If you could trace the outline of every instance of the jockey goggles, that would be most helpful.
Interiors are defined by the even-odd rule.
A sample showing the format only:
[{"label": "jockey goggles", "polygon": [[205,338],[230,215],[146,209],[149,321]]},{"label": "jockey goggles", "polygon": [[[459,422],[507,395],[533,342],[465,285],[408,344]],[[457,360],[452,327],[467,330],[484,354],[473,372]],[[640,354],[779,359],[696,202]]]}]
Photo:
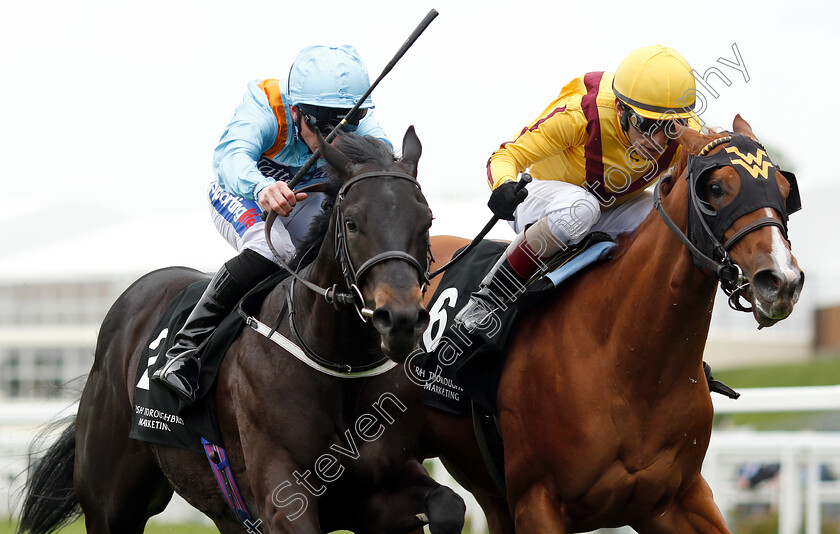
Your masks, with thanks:
[{"label": "jockey goggles", "polygon": [[673,133],[679,132],[681,128],[687,126],[687,120],[674,115],[662,114],[666,118],[652,119],[643,117],[632,108],[623,102],[621,102],[622,107],[630,125],[639,133],[645,135],[653,135],[663,130]]},{"label": "jockey goggles", "polygon": [[[306,104],[298,104],[298,107],[302,113],[304,121],[310,126],[317,129],[323,137],[327,137],[332,130],[339,125],[350,109],[331,108]],[[341,130],[349,132],[354,132],[358,127],[359,122],[367,113],[367,109],[358,109],[348,120]]]}]

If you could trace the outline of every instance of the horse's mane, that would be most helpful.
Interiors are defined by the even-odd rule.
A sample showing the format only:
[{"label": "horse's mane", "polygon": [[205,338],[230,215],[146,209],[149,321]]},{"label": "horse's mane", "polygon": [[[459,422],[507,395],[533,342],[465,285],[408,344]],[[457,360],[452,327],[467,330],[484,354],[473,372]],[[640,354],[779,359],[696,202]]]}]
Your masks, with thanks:
[{"label": "horse's mane", "polygon": [[[680,158],[677,162],[675,162],[672,174],[672,179],[674,179],[682,174],[687,165],[689,153],[687,150],[682,150]],[[706,138],[708,143],[714,140],[728,135],[728,132],[716,129],[712,130],[705,129],[701,132]]]},{"label": "horse's mane", "polygon": [[[314,218],[306,234],[297,248],[296,253],[290,264],[291,269],[297,270],[311,263],[315,258],[324,240],[329,226],[336,197],[343,184],[342,180],[337,176],[337,170],[327,166],[331,181],[327,182],[326,199],[330,207]],[[374,165],[381,169],[387,169],[397,160],[390,147],[382,140],[369,136],[361,136],[351,133],[341,133],[337,139],[335,146],[355,164],[369,164]]]},{"label": "horse's mane", "polygon": [[[689,155],[691,155],[688,150],[683,149],[679,158],[674,164],[670,173],[659,178],[664,181],[674,181],[678,179],[686,169]],[[617,246],[613,253],[613,257],[615,258],[624,253],[630,245],[638,231],[644,223],[644,221],[634,231],[621,234],[616,238]],[[706,145],[716,139],[729,135],[729,132],[716,129],[713,130],[704,128],[701,133],[706,139]],[[656,211],[654,208],[648,218],[653,218]]]}]

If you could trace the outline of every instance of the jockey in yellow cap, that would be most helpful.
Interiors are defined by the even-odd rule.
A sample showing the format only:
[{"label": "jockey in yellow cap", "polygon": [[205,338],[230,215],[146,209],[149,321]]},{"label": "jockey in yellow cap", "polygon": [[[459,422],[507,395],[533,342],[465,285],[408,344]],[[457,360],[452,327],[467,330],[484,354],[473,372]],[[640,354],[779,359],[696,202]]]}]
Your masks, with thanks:
[{"label": "jockey in yellow cap", "polygon": [[[591,72],[570,81],[545,111],[492,154],[487,165],[487,178],[492,191],[488,206],[499,217],[508,220],[518,235],[455,319],[469,331],[479,327],[498,304],[515,294],[549,257],[570,244],[575,244],[591,231],[601,231],[613,235],[634,230],[652,208],[652,195],[644,191],[678,159],[681,149],[676,139],[684,126],[700,129],[694,112],[696,90],[689,63],[674,49],[657,45],[638,49],[626,57],[615,72]],[[534,180],[523,191],[515,191],[516,176],[528,169]]]}]

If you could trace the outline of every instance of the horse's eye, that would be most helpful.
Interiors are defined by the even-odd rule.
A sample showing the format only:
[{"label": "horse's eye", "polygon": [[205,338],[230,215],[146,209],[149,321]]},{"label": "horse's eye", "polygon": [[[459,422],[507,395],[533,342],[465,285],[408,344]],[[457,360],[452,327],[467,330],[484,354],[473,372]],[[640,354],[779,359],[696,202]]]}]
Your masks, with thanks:
[{"label": "horse's eye", "polygon": [[719,198],[725,195],[725,191],[721,185],[717,183],[712,183],[709,187],[710,194],[714,197]]},{"label": "horse's eye", "polygon": [[346,229],[350,232],[355,232],[359,229],[355,221],[351,219],[347,219],[345,222]]}]

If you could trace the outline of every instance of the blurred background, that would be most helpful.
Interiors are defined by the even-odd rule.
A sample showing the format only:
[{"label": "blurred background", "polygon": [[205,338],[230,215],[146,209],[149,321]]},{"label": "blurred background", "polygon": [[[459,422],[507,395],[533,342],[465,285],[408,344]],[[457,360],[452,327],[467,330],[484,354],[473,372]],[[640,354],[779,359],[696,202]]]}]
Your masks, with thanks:
[{"label": "blurred background", "polygon": [[[3,5],[0,20],[0,307],[0,402],[14,412],[46,399],[69,404],[77,393],[59,386],[89,371],[98,325],[114,299],[138,276],[157,268],[181,264],[212,273],[235,253],[214,229],[204,200],[213,149],[251,79],[285,78],[296,53],[307,44],[353,44],[365,59],[373,81],[430,8],[438,8],[439,16],[373,93],[376,115],[398,150],[404,130],[413,123],[424,146],[419,178],[436,217],[431,233],[473,237],[490,217],[484,166],[491,152],[541,112],[568,80],[590,70],[614,70],[624,56],[637,47],[658,43],[679,49],[704,82],[697,89],[706,99],[700,115],[709,127],[730,128],[736,112],[745,117],[777,163],[798,174],[804,209],[789,221],[793,251],[807,276],[802,298],[791,318],[759,333],[751,316],[731,311],[722,299],[716,304],[706,357],[721,378],[731,369],[734,387],[800,386],[838,383],[833,363],[840,348],[840,251],[834,229],[838,193],[833,102],[840,75],[833,65],[840,43],[834,22],[838,7],[820,2],[743,2],[712,5],[707,2],[517,2],[452,0],[440,5],[371,0],[353,2],[195,1],[139,3],[85,0],[70,3],[47,0]],[[773,429],[834,431],[833,415],[811,418],[796,414],[771,424]],[[0,499],[12,485],[10,473],[20,466],[19,435],[5,442],[9,463],[0,453]],[[501,222],[489,236],[511,240],[514,232]],[[722,425],[766,425],[723,418]]]}]

